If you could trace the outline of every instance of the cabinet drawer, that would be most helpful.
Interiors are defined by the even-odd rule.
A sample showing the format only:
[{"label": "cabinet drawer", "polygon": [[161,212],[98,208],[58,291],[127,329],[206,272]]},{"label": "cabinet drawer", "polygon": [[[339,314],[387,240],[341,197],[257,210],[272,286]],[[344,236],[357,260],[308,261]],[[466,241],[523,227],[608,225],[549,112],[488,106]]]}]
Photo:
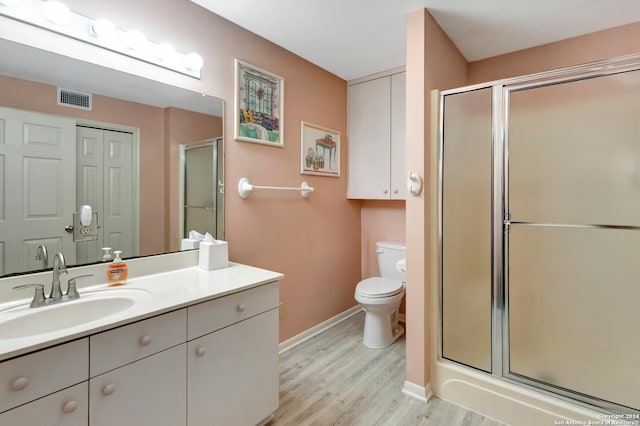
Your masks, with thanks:
[{"label": "cabinet drawer", "polygon": [[179,344],[186,342],[186,309],[176,311],[121,327],[91,336],[90,365],[90,376],[93,377]]},{"label": "cabinet drawer", "polygon": [[59,390],[79,383],[88,379],[88,339],[85,338],[13,359],[0,363],[0,413],[17,406],[53,393]]},{"label": "cabinet drawer", "polygon": [[86,426],[88,423],[88,383],[84,382],[74,386],[0,414],[0,425],[23,426],[48,426],[52,425],[61,426]]},{"label": "cabinet drawer", "polygon": [[188,340],[199,337],[274,308],[278,307],[279,301],[278,283],[274,282],[207,302],[202,303],[188,308]]}]

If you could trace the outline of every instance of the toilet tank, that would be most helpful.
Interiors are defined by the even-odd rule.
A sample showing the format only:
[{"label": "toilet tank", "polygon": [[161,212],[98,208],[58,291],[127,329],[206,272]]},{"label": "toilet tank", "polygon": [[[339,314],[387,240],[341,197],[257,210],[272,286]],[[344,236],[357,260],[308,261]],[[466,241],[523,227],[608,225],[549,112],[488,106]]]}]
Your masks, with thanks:
[{"label": "toilet tank", "polygon": [[406,258],[406,251],[404,243],[380,241],[376,245],[377,249],[378,263],[381,277],[406,282],[405,273],[400,271],[396,267],[396,263],[400,260]]}]

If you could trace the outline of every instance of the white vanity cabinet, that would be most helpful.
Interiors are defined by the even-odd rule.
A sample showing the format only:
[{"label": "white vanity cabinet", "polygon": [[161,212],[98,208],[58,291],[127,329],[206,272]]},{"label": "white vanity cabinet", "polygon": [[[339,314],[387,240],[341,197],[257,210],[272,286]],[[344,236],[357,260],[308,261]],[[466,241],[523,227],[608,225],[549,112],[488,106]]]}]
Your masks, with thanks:
[{"label": "white vanity cabinet", "polygon": [[186,309],[182,309],[91,336],[89,395],[89,423],[93,426],[134,426],[147,424],[157,426],[177,426],[185,424],[187,400],[186,387]]},{"label": "white vanity cabinet", "polygon": [[190,307],[188,312],[189,324],[189,338],[187,359],[189,400],[187,422],[189,426],[205,426],[220,425],[249,426],[258,424],[273,413],[278,407],[279,382],[278,367],[278,283],[272,283],[226,297]]},{"label": "white vanity cabinet", "polygon": [[406,72],[398,72],[393,74],[380,76],[369,80],[355,82],[348,87],[348,145],[349,151],[348,190],[347,197],[354,199],[406,199],[406,130],[405,100],[406,96]]},{"label": "white vanity cabinet", "polygon": [[[279,388],[278,362],[279,294],[277,281],[262,281],[259,285],[244,284],[244,290],[229,288],[206,290],[213,298],[197,304],[193,298],[162,308],[164,313],[145,319],[98,329],[71,341],[0,362],[0,426],[179,426],[214,425],[253,426],[270,416],[278,408]],[[245,283],[257,278],[248,277],[236,266],[240,278]],[[168,291],[164,288],[159,299],[166,300]],[[261,276],[262,272],[250,269],[247,273]],[[47,343],[43,339],[38,348]],[[224,288],[224,284],[211,284]]]}]

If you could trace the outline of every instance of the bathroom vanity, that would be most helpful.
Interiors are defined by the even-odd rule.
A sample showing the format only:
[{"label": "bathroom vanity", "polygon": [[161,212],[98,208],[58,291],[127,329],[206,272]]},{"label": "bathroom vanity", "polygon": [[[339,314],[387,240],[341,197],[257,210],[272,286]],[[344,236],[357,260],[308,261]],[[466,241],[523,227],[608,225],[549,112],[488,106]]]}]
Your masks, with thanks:
[{"label": "bathroom vanity", "polygon": [[[132,299],[134,303],[117,302],[126,307],[102,317],[59,328],[39,324],[47,317],[45,311],[53,307],[23,309],[28,300],[8,302],[0,306],[0,424],[16,426],[61,425],[155,425],[255,425],[269,418],[278,406],[278,282],[282,274],[237,264],[226,268],[207,272],[195,266],[131,279],[125,287],[109,288],[103,285],[80,289],[81,299],[54,307],[59,311],[76,312],[80,318],[88,313],[72,304],[84,303],[94,312],[114,304],[94,301],[110,299]],[[12,321],[11,315],[18,316],[14,328],[3,327],[3,323]],[[12,332],[25,322],[24,334]],[[33,325],[29,315],[34,315],[38,325]],[[56,322],[54,312],[49,322]]]}]

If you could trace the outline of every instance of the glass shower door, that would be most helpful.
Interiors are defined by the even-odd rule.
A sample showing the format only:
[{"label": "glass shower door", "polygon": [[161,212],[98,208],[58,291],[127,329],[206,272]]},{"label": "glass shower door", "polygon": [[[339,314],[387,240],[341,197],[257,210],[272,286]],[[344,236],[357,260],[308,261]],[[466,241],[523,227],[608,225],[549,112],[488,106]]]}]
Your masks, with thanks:
[{"label": "glass shower door", "polygon": [[635,71],[549,85],[507,89],[508,120],[507,135],[508,162],[507,211],[511,214],[506,236],[506,327],[505,376],[589,401],[590,396],[601,401],[640,410],[640,341],[638,337],[640,286],[640,71]]}]

